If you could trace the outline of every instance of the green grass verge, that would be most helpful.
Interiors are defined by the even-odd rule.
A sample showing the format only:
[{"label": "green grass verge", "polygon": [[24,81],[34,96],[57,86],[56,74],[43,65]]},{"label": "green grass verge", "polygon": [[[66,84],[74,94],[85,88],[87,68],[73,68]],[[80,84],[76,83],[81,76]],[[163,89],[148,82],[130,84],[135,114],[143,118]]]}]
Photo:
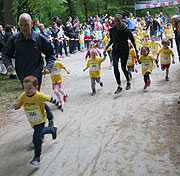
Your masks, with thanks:
[{"label": "green grass verge", "polygon": [[11,103],[17,100],[20,94],[23,92],[21,84],[19,80],[17,79],[11,79],[10,80],[9,75],[0,75],[0,112],[6,111],[11,108]]}]

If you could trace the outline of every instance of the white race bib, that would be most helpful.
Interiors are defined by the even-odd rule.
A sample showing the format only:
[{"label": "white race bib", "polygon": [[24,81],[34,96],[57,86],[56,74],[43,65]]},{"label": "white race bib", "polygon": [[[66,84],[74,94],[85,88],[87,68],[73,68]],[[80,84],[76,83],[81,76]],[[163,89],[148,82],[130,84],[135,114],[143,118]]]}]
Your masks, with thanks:
[{"label": "white race bib", "polygon": [[165,53],[162,57],[162,63],[169,63],[170,61],[170,57],[166,54]]},{"label": "white race bib", "polygon": [[35,104],[36,105],[30,105],[25,107],[25,112],[29,121],[34,123],[37,122],[44,120],[43,119],[42,113],[41,113],[39,105]]},{"label": "white race bib", "polygon": [[167,35],[168,37],[172,36],[170,32],[168,32]]},{"label": "white race bib", "polygon": [[127,63],[130,63],[128,64],[132,63],[132,57],[128,57]]},{"label": "white race bib", "polygon": [[93,71],[99,71],[99,64],[97,63],[91,63],[90,66],[90,70]]},{"label": "white race bib", "polygon": [[151,49],[152,51],[156,51],[157,49],[157,47],[153,45],[152,45]]},{"label": "white race bib", "polygon": [[51,75],[59,75],[61,72],[60,68],[57,66],[53,66],[52,68]]},{"label": "white race bib", "polygon": [[152,68],[152,62],[150,60],[146,60],[144,61],[143,62],[143,70],[147,70]]}]

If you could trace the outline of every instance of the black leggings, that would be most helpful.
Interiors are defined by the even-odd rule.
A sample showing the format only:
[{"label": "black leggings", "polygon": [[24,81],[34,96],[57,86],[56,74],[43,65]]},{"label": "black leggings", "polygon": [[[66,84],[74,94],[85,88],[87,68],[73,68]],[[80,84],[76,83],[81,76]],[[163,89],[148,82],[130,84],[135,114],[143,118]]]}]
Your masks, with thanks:
[{"label": "black leggings", "polygon": [[119,68],[118,69],[119,58],[121,58],[121,68],[125,76],[127,81],[131,80],[129,78],[129,76],[126,65],[127,63],[129,52],[129,51],[124,53],[122,52],[112,51],[113,64],[114,70],[114,74],[118,85],[119,84],[121,83]]},{"label": "black leggings", "polygon": [[147,83],[147,81],[150,80],[149,73],[150,75],[150,72],[146,72],[144,76],[144,81],[146,85]]}]

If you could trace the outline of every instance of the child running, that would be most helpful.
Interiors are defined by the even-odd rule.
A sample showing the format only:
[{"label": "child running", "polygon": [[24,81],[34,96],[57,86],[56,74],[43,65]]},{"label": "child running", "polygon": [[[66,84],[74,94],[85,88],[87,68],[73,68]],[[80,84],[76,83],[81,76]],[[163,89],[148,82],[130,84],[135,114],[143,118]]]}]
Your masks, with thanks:
[{"label": "child running", "polygon": [[[69,74],[70,74],[68,70],[66,68],[64,64],[61,64],[63,63],[57,60],[54,63],[53,67],[52,68],[51,74],[52,86],[53,90],[55,94],[58,98],[59,101],[61,105],[63,105],[63,101],[66,102],[67,100],[68,94],[65,92],[64,91],[62,88],[62,83],[63,81],[61,69],[64,69],[68,75]],[[63,96],[63,99],[62,99],[60,94],[64,95]]]},{"label": "child running", "polygon": [[[111,68],[113,64],[112,53],[112,44],[107,50],[108,56],[109,54],[110,62],[110,66]],[[104,38],[102,42],[103,45],[104,43],[107,47],[107,43],[108,44],[110,40],[110,36],[109,32],[107,32],[105,37]],[[101,44],[101,46],[100,49],[102,46]]]},{"label": "child running", "polygon": [[81,28],[80,33],[78,36],[80,45],[80,52],[84,52],[84,32]]},{"label": "child running", "polygon": [[167,39],[168,38],[170,40],[171,44],[171,48],[173,48],[173,33],[174,33],[173,29],[172,29],[170,24],[168,22],[167,27],[167,29],[165,29],[164,33]]},{"label": "child running", "polygon": [[[141,55],[139,61],[140,64],[142,64],[142,73],[144,77],[144,83],[145,81],[144,89],[148,89],[146,88],[149,87],[151,82],[150,78],[149,74],[150,75],[153,69],[153,60],[156,60],[156,57],[150,54],[149,53],[149,48],[147,46],[143,46],[141,49]],[[158,64],[157,60],[156,63],[157,67],[159,67]]]},{"label": "child running", "polygon": [[47,119],[47,115],[44,102],[50,102],[54,104],[63,112],[63,108],[62,107],[58,101],[52,97],[43,93],[41,93],[37,90],[38,88],[38,81],[36,77],[31,75],[26,77],[25,77],[23,81],[24,92],[19,97],[17,102],[13,103],[13,108],[16,110],[20,108],[22,106],[24,106],[24,109],[29,122],[33,127],[34,131],[33,138],[34,150],[34,157],[30,163],[34,165],[36,165],[40,163],[40,158],[42,146],[42,141],[45,134],[51,134],[53,139],[56,139],[57,133],[57,127],[53,126],[54,127],[45,127],[45,123]]},{"label": "child running", "polygon": [[[151,36],[150,46],[150,50],[152,54],[156,57],[157,57],[157,54],[159,50],[161,47],[160,43],[157,41],[156,42],[156,38],[153,34],[153,36]],[[155,67],[155,64],[154,65]]]},{"label": "child running", "polygon": [[145,34],[144,41],[142,42],[142,46],[147,46],[149,48],[150,47],[150,43],[149,36],[148,34]]},{"label": "child running", "polygon": [[137,69],[133,68],[135,67],[135,62],[137,64],[136,54],[133,46],[130,40],[129,42],[128,40],[129,50],[130,48],[129,55],[127,62],[127,69],[129,73],[130,78],[132,81],[132,72],[136,71],[135,72],[137,73],[138,72]]},{"label": "child running", "polygon": [[174,54],[171,48],[169,48],[170,41],[166,38],[162,40],[162,45],[163,47],[158,51],[157,56],[157,61],[159,56],[161,53],[161,61],[160,59],[161,67],[162,71],[166,70],[166,74],[165,79],[167,81],[169,81],[169,69],[171,62],[171,58],[172,56],[172,61],[173,65],[175,63],[174,58]]},{"label": "child running", "polygon": [[95,81],[100,84],[101,88],[103,86],[103,82],[101,80],[101,74],[102,76],[101,67],[101,63],[106,59],[106,55],[104,55],[104,58],[98,57],[97,58],[98,53],[96,49],[92,49],[90,55],[91,53],[91,58],[88,60],[87,65],[85,69],[83,69],[83,71],[88,70],[86,69],[91,68],[89,69],[89,73],[91,80],[91,84],[92,92],[91,94],[92,96],[96,94],[95,83]]},{"label": "child running", "polygon": [[95,48],[97,51],[100,57],[101,57],[101,52],[97,49],[98,45],[98,43],[94,43],[92,40],[89,44],[89,48],[90,47],[87,52],[86,55],[85,60],[86,62],[88,57],[91,58],[91,54],[90,53],[91,49]]}]

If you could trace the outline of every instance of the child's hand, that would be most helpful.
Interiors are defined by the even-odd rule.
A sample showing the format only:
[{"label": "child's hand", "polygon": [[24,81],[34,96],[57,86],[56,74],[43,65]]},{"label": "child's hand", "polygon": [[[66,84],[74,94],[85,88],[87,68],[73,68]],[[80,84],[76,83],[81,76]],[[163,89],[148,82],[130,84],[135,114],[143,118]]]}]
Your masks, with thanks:
[{"label": "child's hand", "polygon": [[107,56],[107,54],[103,52],[103,55],[106,56]]},{"label": "child's hand", "polygon": [[155,65],[158,67],[156,68],[159,68],[159,64]]},{"label": "child's hand", "polygon": [[175,64],[174,58],[172,61],[173,64]]},{"label": "child's hand", "polygon": [[67,70],[67,74],[70,74],[69,70],[68,72]]},{"label": "child's hand", "polygon": [[84,73],[85,69],[83,69],[83,71]]},{"label": "child's hand", "polygon": [[13,102],[12,104],[12,108],[15,110],[19,109],[20,107],[18,102]]}]

